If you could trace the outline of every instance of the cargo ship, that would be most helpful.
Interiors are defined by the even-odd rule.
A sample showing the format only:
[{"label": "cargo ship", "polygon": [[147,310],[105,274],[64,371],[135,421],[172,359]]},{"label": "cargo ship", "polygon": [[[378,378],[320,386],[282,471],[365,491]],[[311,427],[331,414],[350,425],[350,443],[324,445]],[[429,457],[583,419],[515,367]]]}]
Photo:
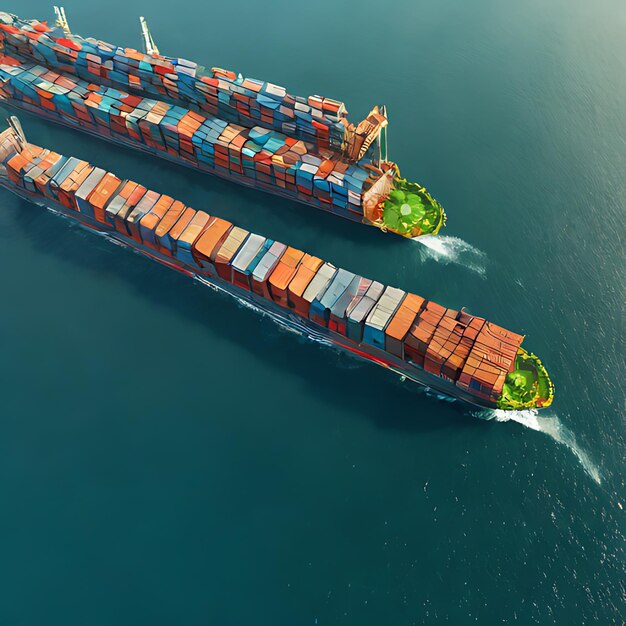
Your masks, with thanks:
[{"label": "cargo ship", "polygon": [[215,67],[209,71],[190,61],[160,55],[142,17],[145,53],[72,34],[63,10],[55,7],[58,17],[56,24],[22,19],[7,13],[0,13],[0,96],[9,104],[45,118],[244,185],[292,199],[345,218],[410,238],[438,233],[446,218],[444,210],[423,186],[401,177],[399,167],[387,158],[387,116],[385,106],[375,106],[365,120],[355,125],[349,121],[344,103],[318,96],[301,97],[289,94],[285,88]]},{"label": "cargo ship", "polygon": [[462,310],[452,310],[412,293],[371,280],[279,242],[248,231],[203,210],[194,209],[173,198],[124,179],[77,158],[65,156],[27,142],[17,118],[9,118],[9,128],[0,134],[0,183],[14,193],[76,221],[95,232],[252,305],[291,329],[392,371],[447,398],[458,399],[483,408],[517,409],[546,407],[552,403],[554,387],[541,360],[521,347],[524,337]]}]

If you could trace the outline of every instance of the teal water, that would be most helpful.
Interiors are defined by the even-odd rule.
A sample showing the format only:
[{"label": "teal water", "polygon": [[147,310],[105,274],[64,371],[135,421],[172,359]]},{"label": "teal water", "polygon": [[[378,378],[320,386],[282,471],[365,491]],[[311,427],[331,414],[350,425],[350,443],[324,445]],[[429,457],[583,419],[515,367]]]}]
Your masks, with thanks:
[{"label": "teal water", "polygon": [[[83,158],[372,278],[406,288],[452,307],[465,307],[526,335],[528,347],[542,356],[558,388],[554,407],[540,414],[482,415],[425,396],[384,371],[308,343],[232,301],[0,191],[0,623],[10,626],[210,625],[621,624],[624,619],[624,452],[623,247],[626,156],[626,5],[618,0],[419,2],[216,3],[114,0],[96,5],[70,0],[64,3],[74,32],[137,47],[139,14],[147,17],[160,50],[283,84],[298,94],[319,93],[344,100],[356,120],[375,103],[386,102],[391,119],[389,148],[406,177],[424,182],[449,212],[445,239],[425,245],[393,238],[308,208],[234,186],[20,115],[30,141]],[[2,8],[27,17],[49,17],[53,7],[45,0],[9,0]]]}]

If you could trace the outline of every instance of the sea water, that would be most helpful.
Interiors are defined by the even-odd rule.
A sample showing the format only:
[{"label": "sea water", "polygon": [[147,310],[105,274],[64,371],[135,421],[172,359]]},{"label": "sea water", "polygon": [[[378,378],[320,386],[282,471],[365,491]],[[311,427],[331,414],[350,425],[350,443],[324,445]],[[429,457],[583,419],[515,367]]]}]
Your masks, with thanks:
[{"label": "sea water", "polygon": [[[123,45],[140,46],[139,15],[146,16],[159,50],[281,84],[297,95],[317,93],[345,101],[353,120],[361,119],[374,104],[385,103],[389,113],[389,154],[407,178],[424,184],[446,209],[449,223],[438,240],[407,241],[282,199],[255,192],[22,115],[24,129],[31,141],[81,158],[363,275],[489,319],[526,336],[525,345],[542,358],[556,385],[556,402],[546,411],[478,417],[474,409],[442,401],[377,366],[361,363],[295,335],[220,293],[130,252],[2,191],[0,199],[0,623],[12,626],[260,625],[561,624],[622,624],[624,490],[623,233],[625,185],[626,5],[618,0],[443,1],[206,3],[198,0],[82,2],[67,0],[64,5],[73,31]],[[52,18],[48,0],[8,0],[2,8],[25,17]]]}]

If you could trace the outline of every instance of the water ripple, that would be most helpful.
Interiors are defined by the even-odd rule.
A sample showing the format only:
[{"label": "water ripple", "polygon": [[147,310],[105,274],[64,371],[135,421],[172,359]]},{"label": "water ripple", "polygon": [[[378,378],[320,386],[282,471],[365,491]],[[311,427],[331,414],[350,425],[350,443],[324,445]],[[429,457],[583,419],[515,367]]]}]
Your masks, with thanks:
[{"label": "water ripple", "polygon": [[513,421],[523,425],[530,429],[544,433],[558,443],[567,447],[576,456],[586,472],[597,484],[601,484],[602,480],[600,471],[587,454],[578,444],[574,433],[562,424],[557,415],[539,415],[538,410],[507,411],[495,409],[482,411],[476,416],[486,419],[492,419],[498,422],[504,422]]}]

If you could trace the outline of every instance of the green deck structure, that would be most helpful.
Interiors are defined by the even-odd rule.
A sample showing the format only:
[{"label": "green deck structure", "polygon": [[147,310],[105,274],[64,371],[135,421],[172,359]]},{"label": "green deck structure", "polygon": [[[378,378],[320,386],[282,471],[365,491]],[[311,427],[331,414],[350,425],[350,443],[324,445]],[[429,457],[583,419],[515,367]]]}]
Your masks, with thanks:
[{"label": "green deck structure", "polygon": [[515,362],[515,369],[507,375],[500,398],[497,405],[499,409],[514,410],[547,407],[552,403],[554,394],[554,386],[544,366],[538,357],[519,348]]},{"label": "green deck structure", "polygon": [[436,235],[445,222],[446,215],[442,207],[422,186],[417,183],[410,182],[398,175],[394,179],[394,186],[384,204],[382,219],[384,226],[388,229],[405,236],[413,237],[428,234]]}]

